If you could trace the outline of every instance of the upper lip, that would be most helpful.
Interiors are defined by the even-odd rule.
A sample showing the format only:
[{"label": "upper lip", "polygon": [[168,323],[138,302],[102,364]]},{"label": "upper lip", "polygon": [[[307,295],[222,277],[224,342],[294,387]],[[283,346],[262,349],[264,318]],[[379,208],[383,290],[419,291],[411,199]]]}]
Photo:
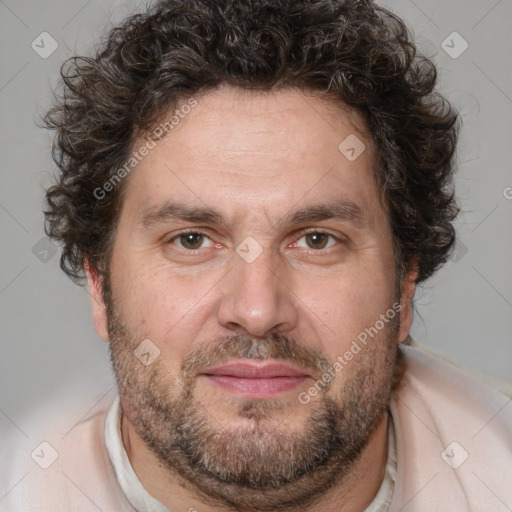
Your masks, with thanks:
[{"label": "upper lip", "polygon": [[203,375],[219,375],[236,377],[241,378],[253,378],[292,377],[307,377],[308,375],[304,371],[292,366],[282,363],[268,363],[258,364],[250,362],[233,362],[209,368],[202,372]]}]

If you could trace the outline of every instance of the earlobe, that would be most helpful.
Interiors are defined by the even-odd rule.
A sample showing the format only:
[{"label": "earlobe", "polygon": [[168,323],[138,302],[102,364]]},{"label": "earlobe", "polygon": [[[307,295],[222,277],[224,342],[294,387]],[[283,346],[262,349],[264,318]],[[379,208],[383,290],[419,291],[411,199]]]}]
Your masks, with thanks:
[{"label": "earlobe", "polygon": [[101,278],[98,275],[96,270],[92,268],[88,262],[86,261],[84,266],[86,273],[88,289],[90,293],[94,325],[97,333],[103,341],[109,341],[108,327],[107,310],[103,295]]},{"label": "earlobe", "polygon": [[408,338],[410,330],[412,326],[414,316],[412,302],[413,302],[416,286],[416,281],[418,274],[417,266],[414,264],[412,269],[408,271],[402,282],[400,305],[401,303],[400,318],[400,326],[398,339],[399,343],[403,343]]}]

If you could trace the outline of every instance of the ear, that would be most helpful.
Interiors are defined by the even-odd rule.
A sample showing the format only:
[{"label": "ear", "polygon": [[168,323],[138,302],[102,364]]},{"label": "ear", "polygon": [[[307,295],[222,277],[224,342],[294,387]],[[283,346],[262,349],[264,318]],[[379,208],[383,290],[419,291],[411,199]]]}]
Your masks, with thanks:
[{"label": "ear", "polygon": [[413,312],[412,301],[413,301],[416,288],[416,280],[418,276],[418,269],[415,261],[410,265],[410,269],[403,278],[401,285],[401,294],[400,303],[401,307],[400,312],[400,325],[398,342],[401,343],[407,339],[413,322]]},{"label": "ear", "polygon": [[86,271],[87,282],[91,301],[94,325],[97,333],[103,341],[109,341],[108,327],[107,310],[103,295],[102,286],[102,282],[96,271],[91,267],[88,261],[86,261],[84,266]]}]

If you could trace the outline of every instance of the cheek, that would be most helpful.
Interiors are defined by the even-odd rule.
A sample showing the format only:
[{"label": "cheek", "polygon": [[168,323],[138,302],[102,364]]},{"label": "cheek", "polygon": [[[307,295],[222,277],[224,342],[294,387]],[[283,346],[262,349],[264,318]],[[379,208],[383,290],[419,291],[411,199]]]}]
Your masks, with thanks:
[{"label": "cheek", "polygon": [[159,347],[162,354],[169,361],[176,360],[189,349],[192,342],[212,309],[208,293],[219,279],[207,273],[200,276],[179,276],[170,271],[166,265],[152,265],[151,261],[131,260],[125,258],[112,265],[112,274],[113,292],[116,300],[118,312],[129,330],[142,339],[148,338]]},{"label": "cheek", "polygon": [[179,286],[170,286],[167,280],[163,278],[159,269],[148,264],[141,258],[125,256],[118,257],[114,255],[112,259],[111,270],[112,291],[115,298],[117,310],[125,325],[132,331],[140,332],[146,336],[155,336],[159,329],[169,329],[175,317],[179,312]]},{"label": "cheek", "polygon": [[345,351],[361,332],[374,325],[379,318],[391,308],[395,298],[394,285],[393,272],[383,271],[376,272],[374,267],[372,271],[362,268],[356,269],[346,269],[338,274],[328,277],[302,278],[296,289],[296,294],[300,299],[303,314],[316,326],[315,330],[322,343],[324,352],[330,359],[334,359]]}]

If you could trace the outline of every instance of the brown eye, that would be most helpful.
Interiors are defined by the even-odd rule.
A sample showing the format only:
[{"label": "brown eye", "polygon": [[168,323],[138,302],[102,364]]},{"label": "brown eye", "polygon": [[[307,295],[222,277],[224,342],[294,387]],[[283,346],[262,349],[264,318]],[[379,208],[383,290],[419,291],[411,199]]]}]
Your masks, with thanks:
[{"label": "brown eye", "polygon": [[201,233],[195,232],[189,232],[187,233],[183,233],[177,236],[174,241],[178,243],[178,246],[184,249],[193,250],[199,250],[205,241],[209,241],[208,237]]},{"label": "brown eye", "polygon": [[306,242],[308,246],[313,249],[323,249],[326,247],[329,240],[329,235],[325,233],[316,232],[305,235]]}]

